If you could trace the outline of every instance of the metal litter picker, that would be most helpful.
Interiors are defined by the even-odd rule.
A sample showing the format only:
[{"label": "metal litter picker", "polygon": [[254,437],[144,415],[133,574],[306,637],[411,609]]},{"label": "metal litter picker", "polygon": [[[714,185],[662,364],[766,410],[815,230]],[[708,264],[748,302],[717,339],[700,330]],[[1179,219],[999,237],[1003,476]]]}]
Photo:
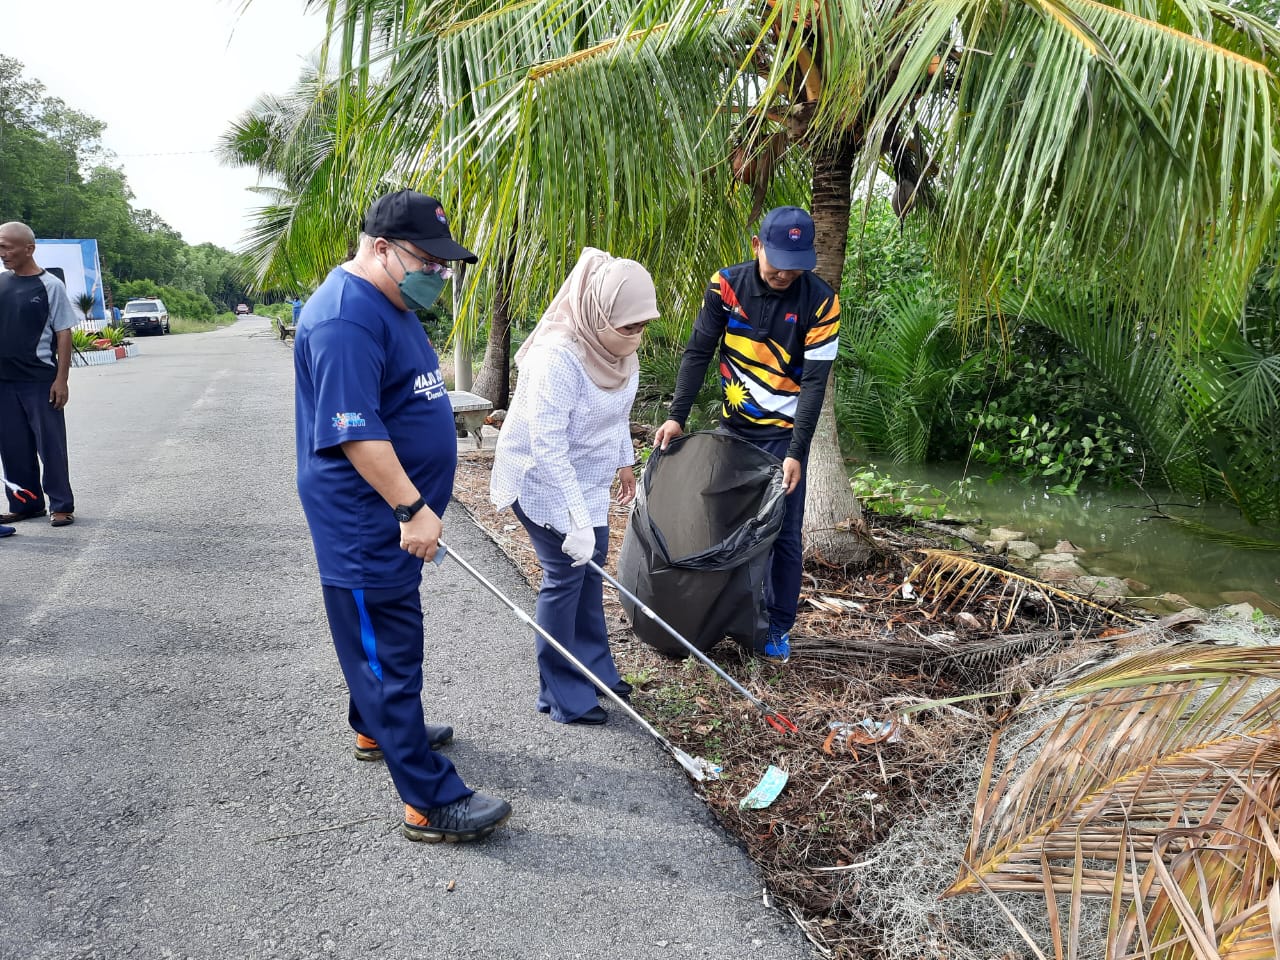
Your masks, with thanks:
[{"label": "metal litter picker", "polygon": [[439,551],[454,560],[483,586],[510,609],[587,678],[594,685],[662,745],[691,777],[698,781],[718,778],[719,769],[701,757],[692,757],[672,744],[627,703],[590,671],[519,606],[494,585],[469,563],[446,545],[443,540],[438,543]]},{"label": "metal litter picker", "polygon": [[639,611],[660,627],[705,665],[716,673],[738,692],[752,702],[761,712],[768,724],[783,733],[797,732],[797,727],[791,720],[782,714],[769,708],[767,704],[749,692],[706,655],[660,617],[638,597],[592,560],[588,560],[588,565],[592,570],[598,573],[621,594],[631,601]]}]

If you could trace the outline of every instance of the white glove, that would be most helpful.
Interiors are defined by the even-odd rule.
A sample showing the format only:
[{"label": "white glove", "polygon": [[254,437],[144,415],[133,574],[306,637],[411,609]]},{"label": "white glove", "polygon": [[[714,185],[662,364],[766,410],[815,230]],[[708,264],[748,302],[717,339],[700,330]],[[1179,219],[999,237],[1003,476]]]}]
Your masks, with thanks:
[{"label": "white glove", "polygon": [[563,552],[574,560],[572,567],[578,567],[584,565],[591,559],[595,551],[596,539],[594,529],[590,527],[574,527],[565,538],[562,545]]}]

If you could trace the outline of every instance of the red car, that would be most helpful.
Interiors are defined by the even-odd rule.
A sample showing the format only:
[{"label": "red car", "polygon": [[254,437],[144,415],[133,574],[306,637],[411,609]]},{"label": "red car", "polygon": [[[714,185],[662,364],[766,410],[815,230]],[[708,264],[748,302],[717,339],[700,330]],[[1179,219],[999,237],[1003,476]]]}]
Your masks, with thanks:
[{"label": "red car", "polygon": [[235,313],[237,316],[246,315],[250,315],[252,311],[248,305],[244,303],[240,303],[236,305]]}]

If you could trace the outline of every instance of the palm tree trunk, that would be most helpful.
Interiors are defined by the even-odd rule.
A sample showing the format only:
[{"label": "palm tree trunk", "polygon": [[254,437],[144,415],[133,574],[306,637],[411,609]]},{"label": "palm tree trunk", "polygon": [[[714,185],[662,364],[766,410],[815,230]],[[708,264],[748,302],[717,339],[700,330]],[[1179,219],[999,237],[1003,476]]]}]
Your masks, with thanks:
[{"label": "palm tree trunk", "polygon": [[[803,531],[806,553],[836,564],[857,566],[867,563],[876,551],[863,520],[860,504],[851,489],[839,445],[834,409],[835,371],[833,367],[809,456],[807,471],[807,497]],[[843,273],[852,199],[851,177],[855,151],[851,142],[844,141],[827,148],[813,150],[812,188],[818,274],[838,290]]]},{"label": "palm tree trunk", "polygon": [[495,291],[485,352],[481,368],[475,380],[473,392],[489,400],[495,409],[507,409],[510,399],[511,326],[510,306],[511,298],[510,284],[514,260],[509,255],[501,264],[495,283]]}]

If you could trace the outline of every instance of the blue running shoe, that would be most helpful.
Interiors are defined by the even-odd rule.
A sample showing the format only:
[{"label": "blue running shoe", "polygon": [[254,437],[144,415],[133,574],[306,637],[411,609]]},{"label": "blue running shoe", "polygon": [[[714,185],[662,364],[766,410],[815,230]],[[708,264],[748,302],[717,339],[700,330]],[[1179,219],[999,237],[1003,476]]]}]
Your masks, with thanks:
[{"label": "blue running shoe", "polygon": [[769,661],[782,664],[788,662],[790,657],[790,643],[789,632],[780,632],[771,625],[762,656]]},{"label": "blue running shoe", "polygon": [[4,538],[12,535],[16,533],[16,529],[13,527],[4,525],[0,525],[0,538]]}]

